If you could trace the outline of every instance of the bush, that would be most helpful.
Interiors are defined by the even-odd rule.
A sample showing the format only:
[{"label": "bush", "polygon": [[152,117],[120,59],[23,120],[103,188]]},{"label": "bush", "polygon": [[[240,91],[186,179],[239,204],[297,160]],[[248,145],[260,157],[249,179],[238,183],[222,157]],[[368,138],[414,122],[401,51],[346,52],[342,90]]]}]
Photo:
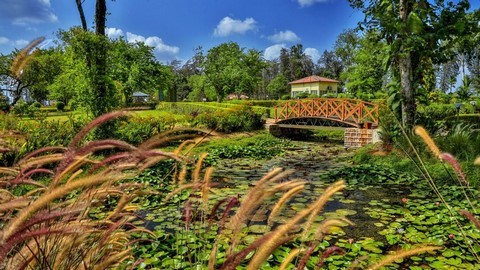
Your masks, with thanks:
[{"label": "bush", "polygon": [[36,101],[30,105],[33,107],[39,109],[43,106],[42,105],[40,102]]},{"label": "bush", "polygon": [[462,114],[457,116],[455,115],[449,116],[444,119],[446,127],[451,128],[458,124],[460,124],[469,125],[471,129],[480,129],[480,115],[476,114]]},{"label": "bush", "polygon": [[56,109],[59,111],[63,111],[65,107],[65,103],[60,101],[56,103]]},{"label": "bush", "polygon": [[13,109],[14,114],[18,116],[33,116],[34,114],[34,107],[29,106],[27,103],[20,99],[16,104]]},{"label": "bush", "polygon": [[198,115],[195,119],[195,125],[201,125],[214,130],[221,132],[229,133],[239,131],[251,131],[256,130],[262,128],[263,122],[261,113],[254,111],[251,106],[241,105],[232,109],[222,111],[218,111],[212,114],[208,113],[202,113]]},{"label": "bush", "polygon": [[417,109],[417,115],[416,124],[424,127],[428,131],[432,134],[445,127],[445,120],[447,117],[456,115],[456,109],[454,105],[450,104],[438,104],[434,103],[427,106],[419,106]]},{"label": "bush", "polygon": [[281,100],[290,100],[291,98],[290,94],[285,94],[281,96]]},{"label": "bush", "polygon": [[10,107],[8,98],[5,96],[1,94],[0,95],[0,111],[7,112],[8,112]]},{"label": "bush", "polygon": [[303,92],[299,94],[295,97],[299,99],[305,98],[308,98],[309,97],[309,93]]},{"label": "bush", "polygon": [[118,139],[136,145],[166,130],[171,129],[175,126],[175,122],[176,122],[174,118],[164,117],[161,118],[157,117],[133,117],[122,120],[117,123],[117,127],[114,136]]}]

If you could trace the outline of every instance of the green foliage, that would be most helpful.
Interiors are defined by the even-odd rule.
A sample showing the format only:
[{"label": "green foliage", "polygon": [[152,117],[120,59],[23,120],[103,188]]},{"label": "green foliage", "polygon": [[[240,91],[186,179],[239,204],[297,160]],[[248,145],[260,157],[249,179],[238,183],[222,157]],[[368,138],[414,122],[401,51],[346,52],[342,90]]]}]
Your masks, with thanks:
[{"label": "green foliage", "polygon": [[195,119],[195,124],[203,126],[221,132],[225,132],[227,133],[239,131],[251,131],[256,130],[262,128],[263,122],[262,118],[260,113],[258,113],[251,109],[251,106],[241,105],[234,108],[226,110],[221,111],[217,111],[212,114],[210,113],[202,113],[198,115]]},{"label": "green foliage", "polygon": [[32,106],[25,102],[21,98],[15,105],[13,109],[13,113],[18,116],[24,116],[33,117],[36,109],[36,107]]},{"label": "green foliage", "polygon": [[381,90],[384,83],[385,70],[384,65],[384,60],[388,52],[386,43],[379,38],[379,33],[375,31],[369,31],[362,37],[357,37],[356,44],[346,45],[358,48],[354,52],[350,59],[352,64],[347,66],[340,76],[343,80],[347,81],[346,86],[348,93],[362,100],[370,100],[378,97],[382,94]]},{"label": "green foliage", "polygon": [[2,94],[0,94],[0,111],[4,112],[8,112],[8,111],[10,107],[8,98]]},{"label": "green foliage", "polygon": [[398,170],[382,165],[361,164],[330,171],[322,175],[321,178],[325,180],[334,181],[341,179],[343,179],[351,185],[370,185],[387,184],[414,183],[418,181],[418,178],[409,173],[398,173]]},{"label": "green foliage", "polygon": [[267,89],[269,94],[271,98],[277,99],[282,96],[285,95],[288,90],[288,81],[284,75],[280,74],[281,75],[277,75],[274,79],[273,78],[267,86]]},{"label": "green foliage", "polygon": [[40,109],[42,106],[40,102],[36,101],[32,103],[31,106],[33,106],[35,108]]},{"label": "green foliage", "polygon": [[61,101],[57,101],[55,105],[57,110],[58,111],[62,112],[65,108],[65,103]]},{"label": "green foliage", "polygon": [[114,137],[134,145],[137,145],[146,140],[154,136],[159,134],[164,131],[171,129],[175,126],[176,121],[174,117],[170,116],[166,116],[162,117],[133,117],[122,120],[116,123],[117,127],[114,133]]},{"label": "green foliage", "polygon": [[418,106],[417,111],[417,115],[416,124],[422,126],[432,134],[440,130],[445,127],[446,121],[448,117],[456,115],[456,107],[452,104],[441,104],[433,103],[427,106]]},{"label": "green foliage", "polygon": [[458,116],[454,115],[451,115],[444,118],[445,123],[448,128],[452,128],[456,126],[454,125],[460,124],[467,125],[471,129],[480,129],[480,115],[478,114],[459,114]]},{"label": "green foliage", "polygon": [[306,92],[301,92],[303,93],[298,93],[300,94],[296,95],[296,98],[302,99],[304,98],[308,98],[310,94]]},{"label": "green foliage", "polygon": [[260,159],[269,159],[279,155],[284,152],[284,148],[290,145],[288,141],[277,138],[267,133],[261,133],[261,134],[245,138],[225,139],[220,139],[210,143],[206,143],[194,151],[197,152],[207,152],[208,156],[205,160],[205,164],[210,165],[215,165],[218,160],[227,159],[245,158]]},{"label": "green foliage", "polygon": [[290,94],[286,94],[281,96],[281,100],[290,100],[291,99],[291,95]]},{"label": "green foliage", "polygon": [[261,70],[265,67],[265,63],[261,59],[261,53],[253,49],[246,51],[234,42],[230,42],[221,44],[210,49],[205,57],[202,51],[197,52],[196,58],[201,59],[202,65],[209,84],[213,86],[216,96],[218,102],[222,101],[229,93],[243,93],[249,95],[253,89],[259,85]]}]

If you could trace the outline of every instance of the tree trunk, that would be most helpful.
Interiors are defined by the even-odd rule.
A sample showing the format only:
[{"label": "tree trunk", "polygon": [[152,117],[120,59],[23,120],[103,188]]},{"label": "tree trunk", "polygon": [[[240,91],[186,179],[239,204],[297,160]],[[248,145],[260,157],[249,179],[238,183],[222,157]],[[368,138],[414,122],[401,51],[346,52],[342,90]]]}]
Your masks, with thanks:
[{"label": "tree trunk", "polygon": [[93,75],[94,77],[92,81],[93,83],[94,94],[96,102],[95,108],[93,111],[94,116],[97,117],[109,111],[111,104],[109,104],[112,97],[108,97],[108,89],[106,77],[107,75],[106,59],[107,51],[107,45],[103,38],[105,38],[106,10],[106,0],[96,0],[95,22],[96,26],[95,30],[97,35],[100,36],[98,42],[95,47],[96,51],[93,55],[94,59],[93,60],[96,69]]},{"label": "tree trunk", "polygon": [[106,4],[106,0],[97,0],[96,3],[95,19],[96,27],[96,33],[100,35],[105,35],[106,19],[106,15],[107,9]]},{"label": "tree trunk", "polygon": [[408,47],[406,49],[405,41],[409,33],[407,18],[412,9],[412,5],[410,0],[400,0],[399,4],[400,6],[399,14],[404,26],[404,29],[400,36],[401,42],[402,44],[400,48],[399,61],[400,81],[402,101],[402,125],[406,130],[410,130],[413,126],[415,122],[416,107],[415,100],[415,92],[413,86],[413,75],[411,54]]},{"label": "tree trunk", "polygon": [[412,85],[412,66],[410,53],[403,53],[399,60],[400,80],[402,100],[402,124],[404,128],[408,130],[412,128],[414,124],[415,120],[416,107],[415,100],[415,92]]},{"label": "tree trunk", "polygon": [[88,29],[85,16],[84,13],[82,4],[82,0],[76,0],[77,9],[78,9],[82,25],[83,30],[88,31]]}]

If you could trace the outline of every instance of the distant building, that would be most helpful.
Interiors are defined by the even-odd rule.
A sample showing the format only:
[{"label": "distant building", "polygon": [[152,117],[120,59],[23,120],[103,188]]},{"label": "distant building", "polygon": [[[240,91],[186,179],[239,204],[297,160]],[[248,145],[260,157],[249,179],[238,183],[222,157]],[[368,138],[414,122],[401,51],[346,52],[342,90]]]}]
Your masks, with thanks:
[{"label": "distant building", "polygon": [[320,98],[328,93],[337,93],[339,81],[332,79],[322,77],[318,76],[310,76],[294,81],[288,83],[291,87],[291,97],[294,98],[301,93],[305,93],[318,95]]},{"label": "distant building", "polygon": [[237,100],[239,99],[244,100],[249,99],[249,97],[243,94],[238,95],[234,93],[229,94],[226,98],[228,100]]},{"label": "distant building", "polygon": [[147,100],[149,96],[148,94],[141,92],[134,92],[132,95],[134,104],[135,103],[142,103],[147,102]]}]

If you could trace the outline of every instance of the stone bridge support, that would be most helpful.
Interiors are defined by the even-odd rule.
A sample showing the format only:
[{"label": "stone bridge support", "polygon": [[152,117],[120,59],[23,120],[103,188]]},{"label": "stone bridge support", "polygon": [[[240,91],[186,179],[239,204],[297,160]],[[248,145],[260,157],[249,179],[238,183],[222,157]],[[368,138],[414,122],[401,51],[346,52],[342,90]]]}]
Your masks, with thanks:
[{"label": "stone bridge support", "polygon": [[369,144],[380,142],[379,129],[375,129],[353,128],[346,128],[344,132],[344,145],[345,147],[354,148],[358,148],[363,146]]}]

